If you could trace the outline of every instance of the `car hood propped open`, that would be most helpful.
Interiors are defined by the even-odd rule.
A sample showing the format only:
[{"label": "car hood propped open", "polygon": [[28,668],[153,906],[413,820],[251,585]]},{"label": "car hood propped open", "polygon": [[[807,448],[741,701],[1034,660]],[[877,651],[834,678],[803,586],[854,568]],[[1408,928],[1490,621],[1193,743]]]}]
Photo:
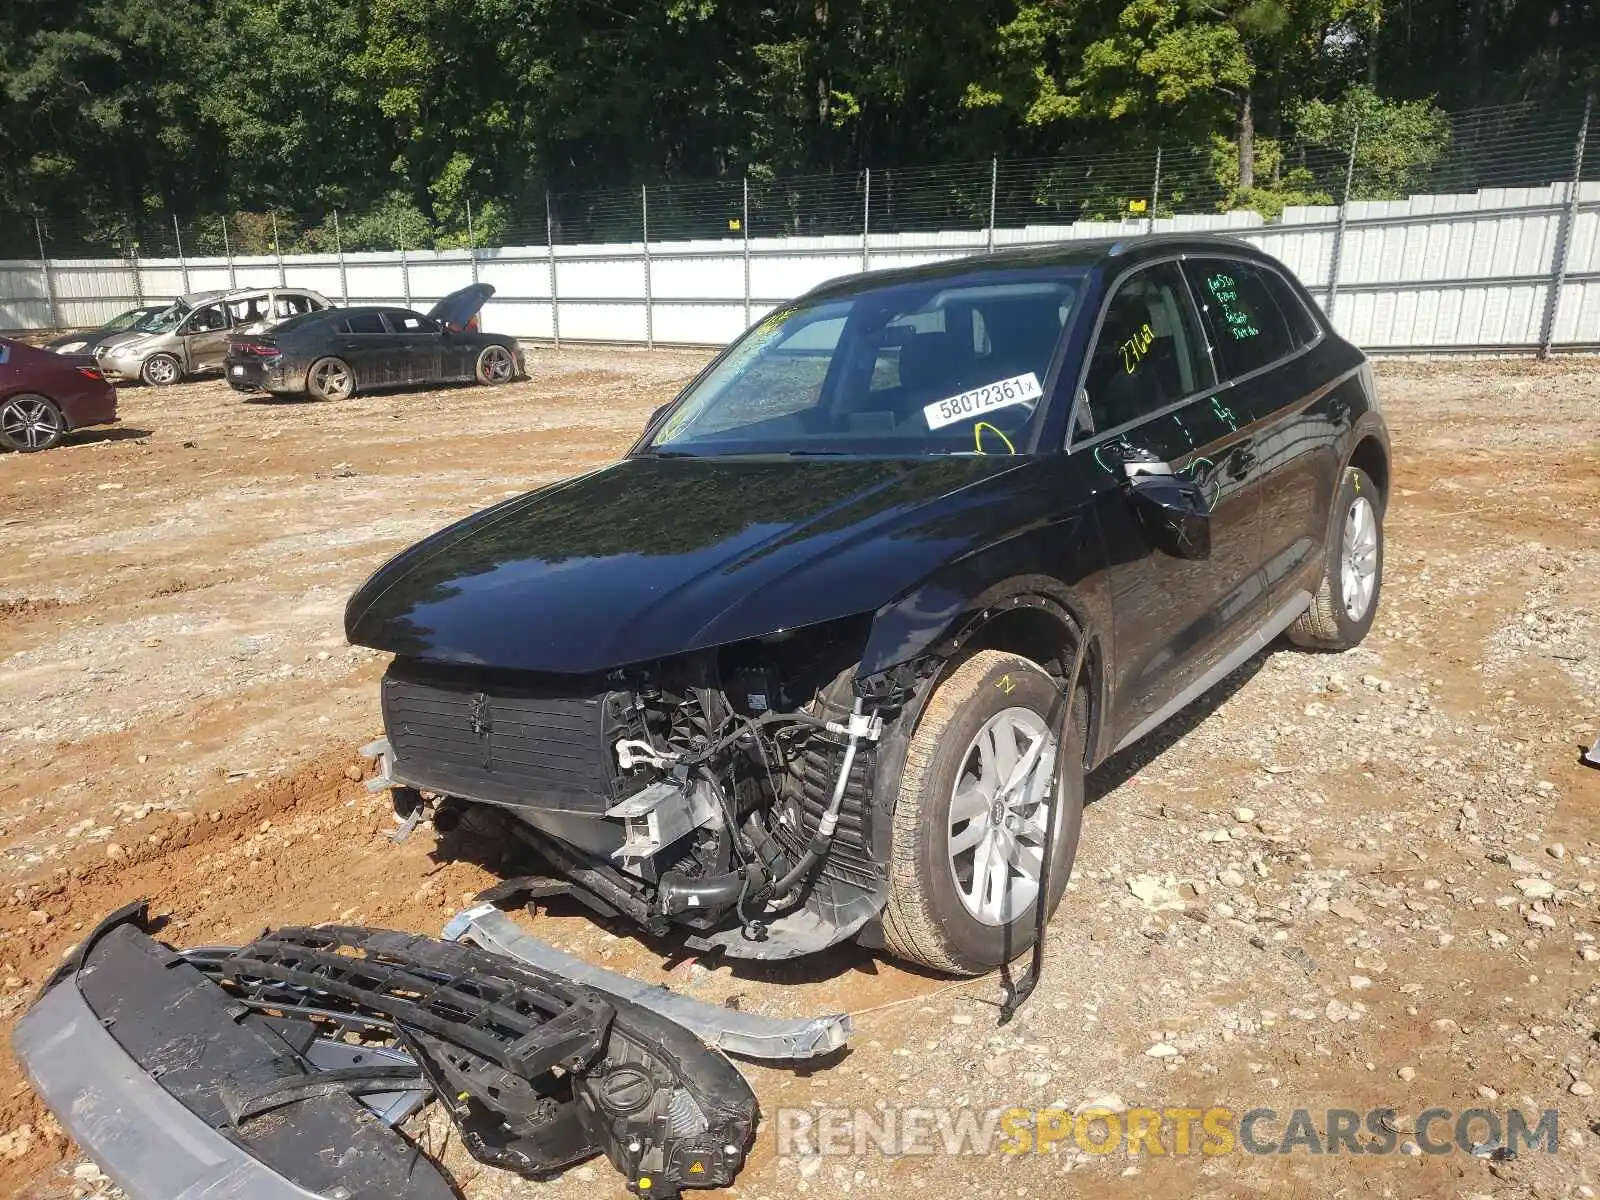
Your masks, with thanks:
[{"label": "car hood propped open", "polygon": [[351,642],[425,660],[581,674],[875,610],[939,567],[1024,525],[1038,502],[1023,495],[1038,476],[1025,458],[943,456],[923,459],[749,457],[632,459],[494,507],[442,531],[390,561],[351,599],[345,615]]},{"label": "car hood propped open", "polygon": [[495,294],[495,287],[486,283],[475,283],[443,297],[425,314],[438,322],[459,329],[464,329],[469,321],[478,314],[487,300]]}]

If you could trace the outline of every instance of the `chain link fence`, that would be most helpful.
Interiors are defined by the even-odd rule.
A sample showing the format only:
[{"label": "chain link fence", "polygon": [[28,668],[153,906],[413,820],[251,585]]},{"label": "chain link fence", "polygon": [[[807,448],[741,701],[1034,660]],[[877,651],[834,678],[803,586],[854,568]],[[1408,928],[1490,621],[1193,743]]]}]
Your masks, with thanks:
[{"label": "chain link fence", "polygon": [[[759,238],[1002,229],[1143,217],[1154,219],[1251,208],[1272,220],[1286,204],[1321,204],[1540,185],[1573,179],[1574,153],[1585,104],[1581,98],[1559,105],[1522,104],[1472,110],[1451,116],[1427,145],[1400,145],[1383,131],[1353,129],[1338,145],[1258,138],[1254,190],[1239,194],[1236,146],[1231,143],[1143,148],[1113,154],[1057,156],[788,177],[657,183],[633,188],[580,192],[550,191],[471,204],[445,222],[395,204],[367,211],[270,211],[183,215],[148,213],[95,221],[78,214],[41,214],[0,229],[0,259],[216,257],[702,240],[744,235]],[[1600,180],[1600,153],[1590,146],[1583,178]],[[1600,141],[1599,125],[1588,132],[1591,143]]]},{"label": "chain link fence", "polygon": [[[26,305],[27,326],[83,321],[88,310],[63,301],[97,298],[126,305],[204,286],[258,286],[310,271],[336,301],[398,303],[441,294],[442,264],[462,265],[473,282],[497,264],[537,265],[541,250],[548,260],[548,285],[518,281],[523,290],[502,302],[549,305],[549,321],[530,335],[560,338],[563,307],[643,304],[641,340],[654,343],[657,304],[688,303],[659,287],[677,277],[670,265],[701,255],[725,268],[730,245],[743,244],[743,319],[794,295],[787,284],[752,282],[752,261],[814,245],[841,272],[906,261],[925,245],[943,253],[979,251],[1023,240],[1188,228],[1312,231],[1320,220],[1331,233],[1308,267],[1264,238],[1332,308],[1345,278],[1346,224],[1417,221],[1416,206],[1452,212],[1465,195],[1481,213],[1496,209],[1493,189],[1565,188],[1571,211],[1547,225],[1558,244],[1512,274],[1542,275],[1546,308],[1540,344],[1548,348],[1581,204],[1578,180],[1600,180],[1600,120],[1590,120],[1588,100],[1552,105],[1522,104],[1471,110],[1418,129],[1328,127],[1317,140],[1257,138],[1252,188],[1240,189],[1237,146],[1221,139],[1206,145],[1140,147],[1116,153],[1010,159],[829,174],[663,183],[587,192],[548,191],[479,203],[435,221],[397,200],[367,211],[275,211],[182,215],[150,213],[103,221],[75,214],[8,222],[0,230],[0,259],[43,268],[43,288],[21,287],[0,261],[0,326]],[[643,292],[566,290],[556,265],[590,263],[600,275],[629,254],[642,261]],[[352,264],[372,255],[399,255],[395,284],[352,285]],[[1506,213],[1551,216],[1566,201],[1527,192],[1505,202]],[[97,282],[95,271],[120,264],[130,269],[137,295]],[[1396,215],[1381,204],[1412,197],[1410,215]],[[859,244],[859,266],[840,253],[841,238]],[[721,294],[705,302],[739,307],[740,297]],[[1499,230],[1482,257],[1495,260],[1502,239]],[[1457,274],[1506,276],[1505,269],[1474,269]]]}]

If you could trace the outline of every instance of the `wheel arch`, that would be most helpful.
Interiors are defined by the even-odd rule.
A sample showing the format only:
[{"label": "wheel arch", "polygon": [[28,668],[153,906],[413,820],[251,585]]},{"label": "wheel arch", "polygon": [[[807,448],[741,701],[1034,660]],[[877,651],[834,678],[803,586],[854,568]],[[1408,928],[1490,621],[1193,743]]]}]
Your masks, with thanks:
[{"label": "wheel arch", "polygon": [[[894,617],[926,610],[921,589],[879,613],[867,642],[857,692],[913,691],[917,700],[908,707],[920,712],[921,702],[957,666],[976,651],[990,649],[1013,653],[1034,663],[1059,681],[1064,681],[1083,648],[1079,683],[1086,693],[1088,727],[1085,742],[1086,765],[1099,760],[1098,748],[1107,691],[1106,667],[1108,656],[1090,605],[1054,580],[1036,578],[1011,581],[986,591],[935,628],[923,627],[914,638],[907,629],[897,628]],[[884,653],[883,641],[892,634],[900,654]]]},{"label": "wheel arch", "polygon": [[1369,433],[1358,441],[1352,450],[1347,461],[1347,466],[1359,468],[1369,476],[1378,489],[1380,498],[1386,506],[1391,482],[1388,450],[1378,437]]}]

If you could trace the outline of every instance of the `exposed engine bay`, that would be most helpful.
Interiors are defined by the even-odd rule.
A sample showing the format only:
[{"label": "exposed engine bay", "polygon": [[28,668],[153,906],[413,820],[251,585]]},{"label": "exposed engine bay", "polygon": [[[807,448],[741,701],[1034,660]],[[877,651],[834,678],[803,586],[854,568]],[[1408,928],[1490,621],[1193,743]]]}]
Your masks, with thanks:
[{"label": "exposed engine bay", "polygon": [[412,823],[428,815],[442,832],[468,817],[482,826],[498,824],[537,858],[527,885],[539,894],[563,889],[602,915],[624,917],[657,934],[675,923],[693,930],[689,944],[750,958],[785,958],[810,953],[854,935],[866,942],[888,896],[884,860],[888,804],[875,782],[898,715],[911,693],[865,698],[852,689],[854,666],[868,628],[860,617],[588,676],[555,675],[432,664],[397,656],[385,676],[381,692],[387,739],[367,749],[381,760],[375,788],[392,787],[398,816]]}]

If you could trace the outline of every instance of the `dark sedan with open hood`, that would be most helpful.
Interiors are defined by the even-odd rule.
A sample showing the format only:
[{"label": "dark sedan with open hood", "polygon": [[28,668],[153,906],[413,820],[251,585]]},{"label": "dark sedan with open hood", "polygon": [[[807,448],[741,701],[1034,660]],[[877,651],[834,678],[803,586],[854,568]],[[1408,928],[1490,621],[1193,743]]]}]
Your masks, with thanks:
[{"label": "dark sedan with open hood", "polygon": [[308,396],[321,400],[343,400],[359,391],[454,382],[503,383],[518,377],[523,371],[521,352],[514,338],[479,332],[478,317],[483,304],[495,293],[492,285],[478,283],[445,296],[426,315],[402,308],[376,306],[343,308],[296,317],[263,333],[232,341],[224,366],[227,380],[236,391]]},{"label": "dark sedan with open hood", "polygon": [[1282,264],[1241,243],[1207,238],[1148,238],[1021,250],[832,282],[767,316],[659,412],[622,462],[503,503],[439,533],[385,564],[348,604],[349,639],[395,655],[381,686],[386,739],[376,748],[400,815],[446,828],[468,810],[528,850],[527,874],[654,932],[686,925],[691,945],[753,958],[792,958],[852,937],[947,972],[984,971],[1021,953],[1063,892],[1078,841],[1085,771],[1156,727],[1282,633],[1302,646],[1341,650],[1363,639],[1377,611],[1390,451],[1369,368]]}]

